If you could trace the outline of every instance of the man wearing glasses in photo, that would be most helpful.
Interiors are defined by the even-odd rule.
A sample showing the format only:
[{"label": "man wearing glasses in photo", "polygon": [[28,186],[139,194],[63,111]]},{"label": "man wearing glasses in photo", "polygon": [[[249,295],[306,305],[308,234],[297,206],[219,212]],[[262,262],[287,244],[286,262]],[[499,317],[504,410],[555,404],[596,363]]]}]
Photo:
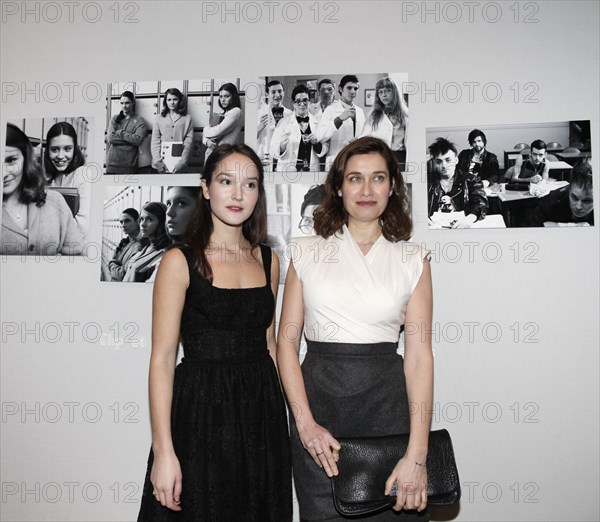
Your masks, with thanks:
[{"label": "man wearing glasses in photo", "polygon": [[315,210],[322,202],[325,196],[324,189],[324,185],[315,185],[310,188],[305,195],[301,207],[301,219],[298,227],[303,235],[310,236],[315,235],[314,228],[313,214]]},{"label": "man wearing glasses in photo", "polygon": [[276,171],[285,172],[319,171],[319,158],[326,154],[328,150],[328,144],[322,144],[318,142],[316,134],[317,121],[313,115],[309,113],[309,92],[307,87],[303,85],[298,85],[292,90],[293,113],[283,124],[276,127],[271,142],[270,152],[272,157],[277,160]]}]

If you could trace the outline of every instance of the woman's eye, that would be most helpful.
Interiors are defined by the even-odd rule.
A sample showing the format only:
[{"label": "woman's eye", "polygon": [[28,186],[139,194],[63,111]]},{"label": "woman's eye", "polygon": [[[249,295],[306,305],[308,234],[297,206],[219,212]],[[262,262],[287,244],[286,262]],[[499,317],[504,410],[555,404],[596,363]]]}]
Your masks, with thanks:
[{"label": "woman's eye", "polygon": [[249,182],[248,184],[247,182],[247,187],[253,189],[257,187],[255,186],[257,186],[255,182]]}]

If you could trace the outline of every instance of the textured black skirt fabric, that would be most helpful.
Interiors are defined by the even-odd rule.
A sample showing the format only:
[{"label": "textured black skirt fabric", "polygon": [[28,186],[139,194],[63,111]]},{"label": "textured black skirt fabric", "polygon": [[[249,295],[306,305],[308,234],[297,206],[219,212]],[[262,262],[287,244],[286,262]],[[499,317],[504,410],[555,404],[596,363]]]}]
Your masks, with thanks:
[{"label": "textured black skirt fabric", "polygon": [[[360,344],[330,343],[307,341],[308,351],[301,367],[309,402],[315,421],[330,431],[334,437],[349,437],[372,436],[408,433],[410,429],[408,404],[402,357],[396,353],[397,343]],[[428,520],[428,512],[404,511],[397,513],[391,509],[363,518],[341,516],[335,509],[332,498],[331,483],[324,470],[318,467],[302,445],[292,415],[290,415],[290,425],[294,482],[300,507],[301,521],[358,520],[381,521]]]}]

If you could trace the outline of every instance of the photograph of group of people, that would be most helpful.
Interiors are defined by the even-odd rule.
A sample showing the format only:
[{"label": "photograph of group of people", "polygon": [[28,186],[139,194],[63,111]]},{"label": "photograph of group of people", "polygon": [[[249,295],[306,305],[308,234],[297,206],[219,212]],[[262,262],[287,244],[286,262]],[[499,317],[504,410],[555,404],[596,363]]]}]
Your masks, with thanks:
[{"label": "photograph of group of people", "polygon": [[200,186],[107,186],[104,207],[101,276],[101,281],[122,282],[154,282],[158,266],[168,246],[183,240],[190,221],[198,205],[200,194]]},{"label": "photograph of group of people", "polygon": [[402,93],[402,85],[407,79],[407,74],[365,74],[282,76],[262,77],[259,82],[265,85],[265,99],[258,109],[257,134],[257,152],[267,169],[281,172],[298,171],[327,171],[342,148],[358,137],[371,135],[383,139],[393,151],[403,168],[406,161],[406,135],[408,123],[408,101]]},{"label": "photograph of group of people", "polygon": [[[426,129],[427,211],[430,229],[594,226],[590,121],[572,121],[546,123],[485,125]],[[401,86],[406,74],[383,74],[262,77],[264,95],[258,103],[256,126],[247,125],[256,136],[255,150],[266,172],[273,173],[266,185],[269,219],[269,244],[281,253],[286,248],[281,274],[283,283],[291,238],[311,232],[300,198],[322,182],[339,150],[361,136],[377,136],[389,146],[401,167],[406,163],[408,108]],[[88,171],[94,124],[88,117],[19,119],[7,123],[3,184],[1,252],[7,255],[82,255],[90,234],[91,187],[96,173]],[[107,174],[201,173],[205,160],[219,144],[241,144],[244,140],[244,92],[239,87],[243,79],[237,78],[232,81],[211,79],[110,84],[105,145]],[[101,277],[103,281],[149,282],[166,247],[184,236],[183,221],[177,217],[179,230],[173,230],[174,214],[181,208],[171,203],[181,192],[190,200],[187,210],[191,215],[200,193],[200,188],[161,186],[153,187],[111,187],[105,201]],[[305,221],[301,227],[295,226],[300,217]],[[276,173],[287,173],[280,181]],[[124,204],[128,197],[137,203]]]},{"label": "photograph of group of people", "polygon": [[11,120],[7,124],[3,168],[2,226],[0,236],[0,253],[4,255],[80,255],[84,253],[90,230],[91,183],[95,175],[94,165],[87,169],[88,155],[93,154],[90,148],[92,143],[93,123],[89,118],[80,117]]},{"label": "photograph of group of people", "polygon": [[244,139],[244,115],[245,93],[241,88],[244,84],[239,77],[225,80],[213,79],[118,83],[109,84],[105,144],[106,155],[105,166],[107,174],[160,173],[201,173],[206,156],[219,144],[230,143],[242,143]]},{"label": "photograph of group of people", "polygon": [[553,123],[510,125],[482,125],[477,128],[436,128],[427,130],[428,155],[427,166],[427,198],[429,225],[430,229],[577,226],[594,226],[590,122],[585,120]]}]

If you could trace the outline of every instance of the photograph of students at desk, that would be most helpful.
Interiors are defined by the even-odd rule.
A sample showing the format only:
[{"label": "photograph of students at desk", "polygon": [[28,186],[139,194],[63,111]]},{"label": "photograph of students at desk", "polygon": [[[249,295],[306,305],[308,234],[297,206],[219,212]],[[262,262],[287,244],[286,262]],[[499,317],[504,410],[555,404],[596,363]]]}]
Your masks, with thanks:
[{"label": "photograph of students at desk", "polygon": [[[593,200],[591,158],[589,154],[574,153],[583,157],[574,167],[559,160],[555,156],[548,153],[549,145],[540,139],[532,141],[530,148],[525,148],[518,154],[514,165],[508,168],[505,176],[506,184],[503,191],[498,195],[503,204],[505,218],[510,222],[510,226],[534,227],[563,225],[580,226],[593,225]],[[566,170],[569,173],[566,180],[564,175]],[[519,200],[527,203],[519,206]],[[574,154],[569,152],[564,154]]]},{"label": "photograph of students at desk", "polygon": [[[489,125],[474,129],[465,127],[435,128],[426,130],[429,156],[427,165],[428,181],[428,212],[430,229],[469,228],[505,228],[555,226],[559,225],[580,226],[593,225],[593,199],[591,165],[591,140],[577,142],[571,130],[573,121],[542,124]],[[456,144],[466,139],[470,147],[457,154]],[[520,142],[512,148],[516,136],[529,138],[531,142]],[[534,134],[553,137],[561,141],[545,141]],[[493,149],[504,151],[504,157],[494,154]],[[493,150],[488,150],[488,138]],[[566,148],[560,142],[569,144]]]},{"label": "photograph of students at desk", "polygon": [[589,160],[583,160],[573,168],[570,185],[555,190],[538,200],[537,206],[528,215],[524,226],[536,227],[567,226],[594,226],[593,197],[592,168]]}]

